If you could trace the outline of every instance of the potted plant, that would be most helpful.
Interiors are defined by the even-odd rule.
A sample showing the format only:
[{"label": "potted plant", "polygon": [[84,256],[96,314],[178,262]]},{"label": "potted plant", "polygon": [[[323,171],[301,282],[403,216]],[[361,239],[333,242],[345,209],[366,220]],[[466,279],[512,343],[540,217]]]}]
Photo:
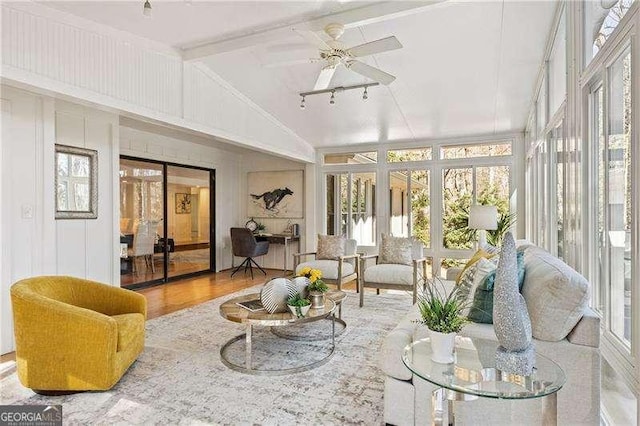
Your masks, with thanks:
[{"label": "potted plant", "polygon": [[430,332],[432,351],[432,360],[439,363],[450,363],[454,361],[453,353],[456,335],[468,321],[463,312],[466,302],[458,297],[459,286],[454,286],[451,291],[447,292],[442,283],[435,278],[419,296],[418,305],[421,318],[418,322],[427,326]]},{"label": "potted plant", "polygon": [[308,312],[311,307],[311,302],[307,299],[302,297],[299,292],[294,295],[287,300],[287,304],[292,314],[299,318],[304,317]]},{"label": "potted plant", "polygon": [[324,293],[328,291],[328,285],[321,279],[322,275],[321,271],[317,269],[313,269],[309,267],[303,267],[298,276],[307,278],[309,281],[307,288],[311,302],[311,307],[315,309],[322,308],[325,306]]}]

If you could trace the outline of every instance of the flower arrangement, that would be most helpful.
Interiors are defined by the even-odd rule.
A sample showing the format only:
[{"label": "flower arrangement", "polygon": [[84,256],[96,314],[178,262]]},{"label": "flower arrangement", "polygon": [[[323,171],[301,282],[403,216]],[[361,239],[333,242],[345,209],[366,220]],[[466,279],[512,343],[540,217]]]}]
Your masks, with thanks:
[{"label": "flower arrangement", "polygon": [[307,278],[310,280],[311,284],[307,287],[309,291],[315,291],[323,293],[328,291],[328,287],[321,278],[323,273],[317,269],[313,269],[307,266],[301,269],[298,276]]}]

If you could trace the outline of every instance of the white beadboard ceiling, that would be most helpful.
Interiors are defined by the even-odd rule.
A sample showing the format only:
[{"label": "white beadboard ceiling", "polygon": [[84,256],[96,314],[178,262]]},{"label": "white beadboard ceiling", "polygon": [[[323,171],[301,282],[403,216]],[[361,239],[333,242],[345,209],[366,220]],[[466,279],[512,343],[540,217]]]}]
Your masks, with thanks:
[{"label": "white beadboard ceiling", "polygon": [[[394,35],[404,45],[402,49],[372,56],[366,62],[397,76],[391,86],[370,88],[368,101],[363,101],[359,90],[337,94],[335,105],[328,105],[328,95],[307,97],[305,111],[299,108],[299,92],[312,90],[320,64],[297,65],[283,68],[265,68],[264,63],[315,56],[313,47],[282,51],[281,46],[299,45],[302,40],[293,33],[265,44],[253,42],[249,46],[199,58],[205,64],[245,95],[315,147],[384,141],[412,140],[499,133],[523,130],[548,35],[557,5],[555,1],[449,1],[389,19],[374,20],[370,24],[347,29],[341,40],[350,46]],[[380,2],[320,1],[198,1],[166,2],[153,0],[153,18],[142,17],[142,2],[45,2],[46,5],[178,48],[187,48],[211,41],[238,39],[277,28],[373,5]],[[364,77],[339,68],[331,86],[341,86],[368,82]]]}]

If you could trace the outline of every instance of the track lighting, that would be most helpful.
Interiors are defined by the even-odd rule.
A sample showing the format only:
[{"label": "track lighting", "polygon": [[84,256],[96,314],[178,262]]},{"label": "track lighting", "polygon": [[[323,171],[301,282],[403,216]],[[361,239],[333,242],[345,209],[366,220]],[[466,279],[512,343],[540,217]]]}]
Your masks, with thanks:
[{"label": "track lighting", "polygon": [[152,7],[149,1],[150,0],[146,0],[143,7],[143,15],[147,17],[151,17],[152,13]]},{"label": "track lighting", "polygon": [[314,91],[298,93],[301,98],[300,108],[305,110],[305,97],[307,96],[327,93],[331,93],[329,104],[334,106],[335,102],[335,97],[336,93],[350,90],[359,89],[364,89],[362,97],[363,101],[368,99],[368,87],[377,86],[380,84],[376,82],[374,83],[369,83],[350,86],[342,86]]}]

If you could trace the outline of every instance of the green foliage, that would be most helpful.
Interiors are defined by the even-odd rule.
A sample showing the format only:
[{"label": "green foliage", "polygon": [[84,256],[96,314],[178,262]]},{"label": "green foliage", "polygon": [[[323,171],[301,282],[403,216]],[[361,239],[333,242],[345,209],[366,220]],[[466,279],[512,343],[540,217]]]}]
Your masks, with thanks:
[{"label": "green foliage", "polygon": [[315,291],[324,293],[325,292],[329,289],[326,283],[320,279],[318,279],[314,282],[310,283],[307,287],[308,291]]},{"label": "green foliage", "polygon": [[261,232],[266,230],[266,226],[263,223],[259,222],[255,222],[257,223],[256,227],[256,231],[259,232]]},{"label": "green foliage", "polygon": [[295,295],[291,297],[287,300],[287,304],[290,306],[299,307],[303,307],[311,304],[310,300],[302,297],[300,293],[296,293]]},{"label": "green foliage", "polygon": [[487,242],[492,245],[496,247],[502,246],[501,245],[505,235],[515,223],[516,219],[516,213],[503,213],[505,212],[499,214],[498,222],[498,226],[496,230],[487,231]]},{"label": "green foliage", "polygon": [[459,287],[455,285],[452,291],[447,294],[443,284],[439,280],[434,279],[421,294],[418,301],[418,305],[421,316],[420,323],[427,326],[431,330],[438,332],[445,333],[459,332],[468,321],[461,313],[465,307],[465,302],[460,300],[457,295]]}]

